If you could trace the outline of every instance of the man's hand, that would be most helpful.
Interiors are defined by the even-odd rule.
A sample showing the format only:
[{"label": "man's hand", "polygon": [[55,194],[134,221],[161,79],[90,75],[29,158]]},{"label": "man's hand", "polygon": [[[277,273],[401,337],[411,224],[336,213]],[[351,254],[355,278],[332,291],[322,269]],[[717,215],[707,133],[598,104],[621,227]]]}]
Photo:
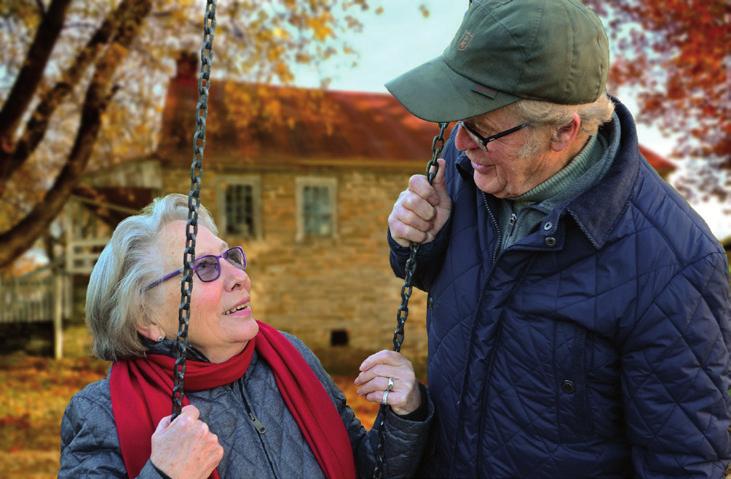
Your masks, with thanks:
[{"label": "man's hand", "polygon": [[206,423],[199,419],[199,411],[195,406],[189,405],[182,408],[180,415],[171,424],[171,416],[167,416],[162,419],[152,437],[150,460],[155,466],[173,479],[183,478],[200,479],[207,479],[223,457],[223,449],[218,440],[217,436],[210,431]]},{"label": "man's hand", "polygon": [[408,188],[400,194],[388,219],[389,230],[392,238],[401,246],[409,246],[410,242],[419,243],[428,243],[432,241],[447,221],[451,212],[452,203],[445,186],[445,159],[437,159],[439,167],[433,185],[429,184],[426,175],[414,175],[410,178]]}]

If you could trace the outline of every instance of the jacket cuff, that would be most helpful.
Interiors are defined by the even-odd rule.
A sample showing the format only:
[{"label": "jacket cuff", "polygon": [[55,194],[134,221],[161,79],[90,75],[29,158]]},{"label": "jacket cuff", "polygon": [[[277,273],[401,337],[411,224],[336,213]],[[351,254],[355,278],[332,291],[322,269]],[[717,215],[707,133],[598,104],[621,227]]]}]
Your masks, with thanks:
[{"label": "jacket cuff", "polygon": [[387,408],[387,415],[386,417],[387,423],[400,430],[408,430],[412,428],[418,428],[419,431],[423,427],[428,427],[434,415],[435,406],[432,401],[427,387],[419,382],[419,387],[421,392],[422,400],[421,404],[418,409],[406,415],[397,415],[391,408]]},{"label": "jacket cuff", "polygon": [[171,479],[168,475],[154,465],[149,458],[145,465],[137,477],[137,479]]},{"label": "jacket cuff", "polygon": [[[430,258],[438,256],[442,253],[446,244],[447,230],[448,232],[451,225],[451,215],[450,217],[442,228],[437,234],[433,241],[425,244],[421,244],[419,250],[417,257],[420,258]],[[390,250],[397,258],[405,260],[408,259],[410,252],[410,247],[404,247],[397,243],[390,234],[390,231],[387,227],[387,239]]]},{"label": "jacket cuff", "polygon": [[429,406],[428,393],[426,388],[423,384],[419,383],[419,387],[421,392],[421,402],[418,408],[414,411],[406,415],[402,415],[394,414],[404,420],[419,422],[422,422],[426,420],[429,414]]}]

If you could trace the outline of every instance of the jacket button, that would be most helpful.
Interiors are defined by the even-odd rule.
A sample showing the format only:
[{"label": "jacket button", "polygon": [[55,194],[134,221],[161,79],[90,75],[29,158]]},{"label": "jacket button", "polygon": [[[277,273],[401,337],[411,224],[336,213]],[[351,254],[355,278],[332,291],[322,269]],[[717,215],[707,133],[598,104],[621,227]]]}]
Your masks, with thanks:
[{"label": "jacket button", "polygon": [[547,236],[544,241],[545,245],[549,247],[554,247],[556,244],[556,238],[552,236]]},{"label": "jacket button", "polygon": [[568,379],[564,380],[561,385],[561,388],[565,393],[572,394],[575,392],[575,385],[573,381]]}]

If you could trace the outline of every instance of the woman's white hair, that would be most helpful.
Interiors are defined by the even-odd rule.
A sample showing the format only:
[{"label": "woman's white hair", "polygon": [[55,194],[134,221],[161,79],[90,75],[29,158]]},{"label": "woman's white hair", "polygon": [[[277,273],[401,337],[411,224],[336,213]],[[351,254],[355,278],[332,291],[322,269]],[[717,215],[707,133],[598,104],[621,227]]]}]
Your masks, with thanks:
[{"label": "woman's white hair", "polygon": [[[162,266],[156,244],[159,232],[168,223],[178,220],[188,220],[188,197],[180,194],[170,194],[155,200],[137,215],[129,217],[119,223],[110,240],[103,250],[91,273],[86,296],[86,321],[93,335],[93,354],[101,359],[112,360],[143,355],[145,349],[137,333],[136,324],[150,321],[147,301],[154,290],[146,293],[145,286],[163,275]],[[198,214],[198,225],[204,226],[217,236],[217,228],[209,212],[201,204]]]},{"label": "woman's white hair", "polygon": [[591,103],[575,105],[564,105],[541,101],[522,99],[506,107],[529,123],[556,126],[562,126],[570,122],[575,111],[581,119],[581,131],[590,135],[595,135],[602,124],[611,120],[614,110],[614,104],[606,94],[602,94],[598,99]]}]

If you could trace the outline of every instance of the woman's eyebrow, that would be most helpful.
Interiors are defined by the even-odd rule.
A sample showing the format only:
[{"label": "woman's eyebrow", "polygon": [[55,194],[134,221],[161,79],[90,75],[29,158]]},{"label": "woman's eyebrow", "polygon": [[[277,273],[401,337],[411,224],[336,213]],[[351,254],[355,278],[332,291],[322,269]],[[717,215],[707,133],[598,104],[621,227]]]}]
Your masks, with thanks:
[{"label": "woman's eyebrow", "polygon": [[222,241],[216,249],[207,249],[200,251],[196,251],[196,257],[211,256],[217,256],[229,249],[228,243]]}]

